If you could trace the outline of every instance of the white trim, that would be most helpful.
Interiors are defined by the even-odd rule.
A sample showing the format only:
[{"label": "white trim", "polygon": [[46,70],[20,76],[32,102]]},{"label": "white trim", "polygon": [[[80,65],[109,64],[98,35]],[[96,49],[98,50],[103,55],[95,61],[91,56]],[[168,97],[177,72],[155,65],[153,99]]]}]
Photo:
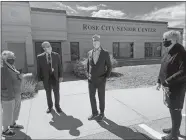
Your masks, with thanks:
[{"label": "white trim", "polygon": [[[148,126],[144,124],[140,124],[139,127],[141,127],[143,129],[147,132],[154,137],[158,139],[162,139],[160,138],[167,135],[166,134],[162,134],[154,130]],[[179,137],[180,140],[184,138],[181,138]]]}]

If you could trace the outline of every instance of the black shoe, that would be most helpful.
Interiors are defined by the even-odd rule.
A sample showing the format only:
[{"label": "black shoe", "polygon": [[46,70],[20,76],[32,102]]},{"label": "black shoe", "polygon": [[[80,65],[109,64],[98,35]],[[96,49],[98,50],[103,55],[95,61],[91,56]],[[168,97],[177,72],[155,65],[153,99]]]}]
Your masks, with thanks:
[{"label": "black shoe", "polygon": [[99,122],[102,122],[105,116],[104,113],[101,113],[97,118],[98,123]]},{"label": "black shoe", "polygon": [[60,107],[56,107],[57,114],[58,113],[62,113],[62,109]]},{"label": "black shoe", "polygon": [[178,137],[179,136],[173,136],[172,134],[168,134],[167,136],[162,137],[162,140],[179,140]]},{"label": "black shoe", "polygon": [[2,132],[2,136],[5,137],[12,137],[16,135],[15,132],[11,131],[13,130],[7,129],[6,131]]},{"label": "black shoe", "polygon": [[48,108],[46,112],[47,113],[51,113],[52,109],[53,108]]},{"label": "black shoe", "polygon": [[[168,129],[163,129],[162,131],[167,134],[170,134],[172,130],[172,128],[166,128]],[[177,135],[180,135],[180,131],[179,132],[178,130]]]},{"label": "black shoe", "polygon": [[11,128],[9,129],[23,129],[25,128],[21,125],[19,125],[15,123],[9,127]]},{"label": "black shoe", "polygon": [[92,114],[89,118],[88,116],[88,120],[93,120],[99,115],[97,114]]}]

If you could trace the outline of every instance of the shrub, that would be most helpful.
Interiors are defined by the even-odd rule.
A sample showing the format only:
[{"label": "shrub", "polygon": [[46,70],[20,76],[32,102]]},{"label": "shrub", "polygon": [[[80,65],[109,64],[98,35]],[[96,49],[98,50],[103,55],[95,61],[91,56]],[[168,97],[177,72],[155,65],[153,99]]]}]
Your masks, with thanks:
[{"label": "shrub", "polygon": [[86,78],[87,76],[86,77],[87,65],[86,67],[87,61],[89,59],[85,58],[83,58],[81,59],[76,61],[73,67],[73,74],[78,77],[81,78]]},{"label": "shrub", "polygon": [[22,99],[26,99],[34,97],[35,94],[37,94],[36,87],[37,83],[35,79],[35,76],[31,73],[26,73],[28,74],[24,74],[23,79],[21,83],[21,95]]},{"label": "shrub", "polygon": [[[73,74],[78,77],[80,78],[84,78],[83,79],[87,77],[87,64],[86,66],[87,62],[88,59],[87,58],[83,58],[81,59],[76,61],[73,67]],[[110,57],[112,65],[112,69],[113,68],[117,67],[117,63],[118,64],[116,59],[113,58],[111,54]]]}]

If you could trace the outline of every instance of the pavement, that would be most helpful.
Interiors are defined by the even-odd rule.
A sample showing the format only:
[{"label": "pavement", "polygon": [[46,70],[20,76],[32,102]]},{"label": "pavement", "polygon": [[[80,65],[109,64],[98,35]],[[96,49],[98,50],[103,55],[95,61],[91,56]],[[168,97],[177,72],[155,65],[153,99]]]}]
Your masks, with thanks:
[{"label": "pavement", "polygon": [[[18,123],[24,125],[24,129],[20,131],[16,129],[16,136],[7,139],[23,139],[27,140],[36,139],[133,139],[131,140],[140,139],[159,139],[164,135],[161,130],[162,128],[166,128],[171,126],[170,116],[167,107],[163,104],[163,100],[162,91],[157,91],[154,87],[146,88],[126,89],[110,90],[106,91],[106,106],[105,113],[106,117],[103,122],[99,123],[95,121],[88,121],[88,117],[91,113],[90,103],[89,99],[87,81],[85,80],[80,80],[78,81],[72,81],[64,82],[60,83],[60,104],[63,111],[61,114],[57,114],[54,109],[51,114],[46,114],[47,104],[46,97],[44,89],[39,91],[35,98],[23,101],[22,103],[20,115]],[[180,139],[185,139],[186,134],[185,127],[186,125],[185,120],[185,116],[186,112],[184,107],[182,112],[183,116],[181,128],[181,134]],[[98,97],[96,97],[97,101],[98,103]]]}]

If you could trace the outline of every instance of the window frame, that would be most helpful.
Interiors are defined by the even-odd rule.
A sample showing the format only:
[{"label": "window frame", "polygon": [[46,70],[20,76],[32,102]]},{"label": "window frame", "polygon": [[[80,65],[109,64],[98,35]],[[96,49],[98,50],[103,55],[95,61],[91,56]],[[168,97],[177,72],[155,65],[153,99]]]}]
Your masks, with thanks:
[{"label": "window frame", "polygon": [[[76,61],[80,59],[80,55],[79,46],[79,42],[70,42],[70,51],[71,61]],[[73,60],[72,49],[72,45],[73,43],[77,43],[78,45],[78,56],[76,60]]]},{"label": "window frame", "polygon": [[[113,53],[113,57],[117,59],[130,59],[134,57],[134,42],[114,42],[112,43]],[[130,45],[130,54],[131,52],[130,57],[121,57],[119,53],[120,51],[120,43],[129,43]],[[117,43],[118,46],[117,51],[118,53],[116,57],[114,54],[114,43]]]},{"label": "window frame", "polygon": [[[162,56],[162,42],[145,42],[144,45],[144,58],[161,58]],[[155,54],[154,49],[154,47],[150,44],[154,44],[152,43],[160,43],[161,50],[160,48],[159,52],[160,50],[159,55],[160,56],[154,55]],[[146,52],[147,51],[146,48],[149,48],[152,52],[151,53],[153,54],[148,56]],[[156,49],[157,52],[157,48],[160,46],[157,46]],[[149,45],[146,45],[147,44]]]}]

